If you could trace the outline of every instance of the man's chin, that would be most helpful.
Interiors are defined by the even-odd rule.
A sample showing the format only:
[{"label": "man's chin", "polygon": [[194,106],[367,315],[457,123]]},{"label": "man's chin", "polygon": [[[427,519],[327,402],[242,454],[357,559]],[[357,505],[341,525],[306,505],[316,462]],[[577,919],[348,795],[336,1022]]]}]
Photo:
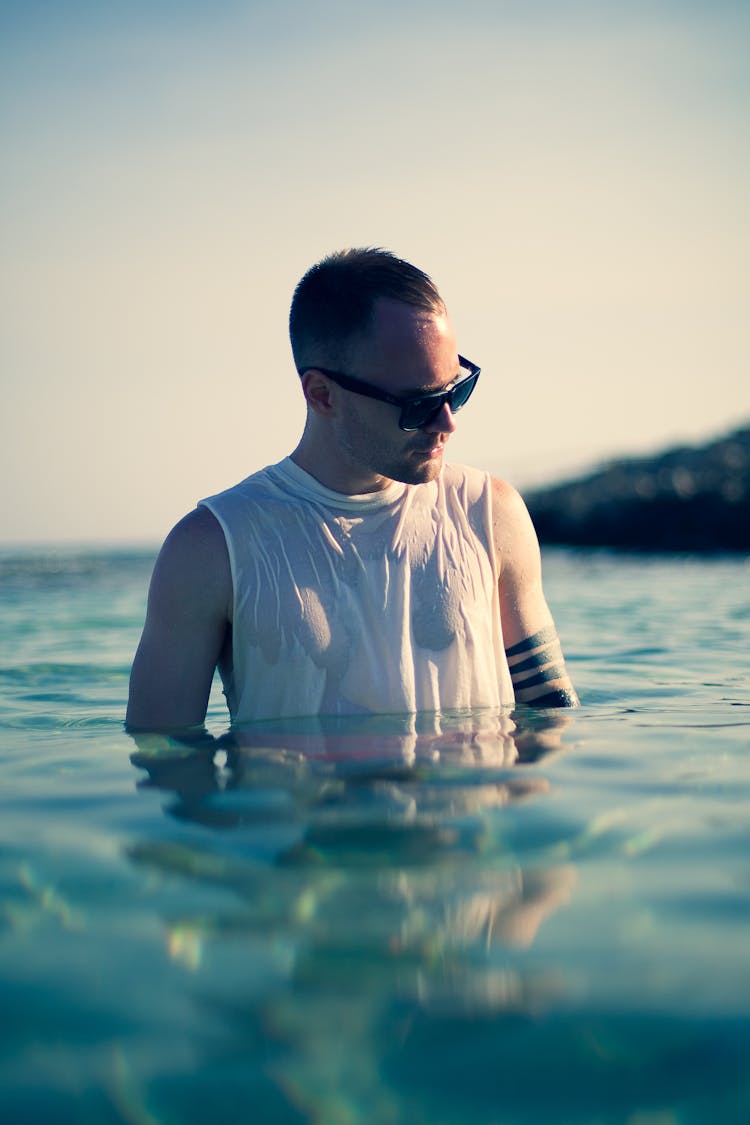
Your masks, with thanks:
[{"label": "man's chin", "polygon": [[439,476],[443,466],[442,455],[408,463],[403,466],[401,471],[395,478],[405,483],[412,484],[428,483],[434,480]]}]

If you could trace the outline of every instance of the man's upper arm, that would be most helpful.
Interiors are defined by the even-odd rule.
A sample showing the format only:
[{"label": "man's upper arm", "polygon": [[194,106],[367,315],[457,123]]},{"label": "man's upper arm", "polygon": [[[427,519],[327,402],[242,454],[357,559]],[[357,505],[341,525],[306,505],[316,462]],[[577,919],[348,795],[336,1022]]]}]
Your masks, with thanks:
[{"label": "man's upper arm", "polygon": [[212,514],[207,509],[196,509],[177,524],[165,541],[156,563],[149,592],[146,621],[131,673],[129,701],[126,720],[129,730],[179,731],[203,724],[214,672],[226,639],[231,606],[232,585],[228,554],[222,530]]},{"label": "man's upper arm", "polygon": [[517,702],[538,706],[575,706],[578,700],[566,669],[554,622],[543,592],[540,549],[532,522],[522,498],[512,486],[503,481],[493,480],[493,530],[498,568],[500,608],[505,649]]}]

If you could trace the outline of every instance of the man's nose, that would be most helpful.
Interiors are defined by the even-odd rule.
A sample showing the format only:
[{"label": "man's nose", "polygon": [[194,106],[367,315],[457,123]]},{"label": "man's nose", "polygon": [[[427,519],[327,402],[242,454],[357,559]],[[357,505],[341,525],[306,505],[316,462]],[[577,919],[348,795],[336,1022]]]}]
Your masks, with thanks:
[{"label": "man's nose", "polygon": [[452,412],[447,402],[445,402],[439,411],[431,421],[421,428],[427,432],[436,433],[453,433],[456,429],[456,423]]}]

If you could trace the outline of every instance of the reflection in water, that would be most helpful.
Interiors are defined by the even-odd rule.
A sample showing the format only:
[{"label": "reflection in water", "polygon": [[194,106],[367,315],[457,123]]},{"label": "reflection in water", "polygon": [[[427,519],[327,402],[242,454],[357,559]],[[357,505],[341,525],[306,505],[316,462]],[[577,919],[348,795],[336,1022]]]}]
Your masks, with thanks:
[{"label": "reflection in water", "polygon": [[321,1069],[310,1064],[324,1041],[336,1056],[332,1038],[386,1035],[408,1036],[409,1022],[420,1012],[469,1019],[542,1010],[565,988],[548,967],[542,973],[524,964],[516,952],[533,944],[546,917],[568,901],[575,881],[573,867],[550,864],[546,847],[530,848],[528,833],[520,857],[505,823],[515,807],[544,797],[549,783],[535,766],[548,754],[561,749],[567,716],[559,713],[512,722],[506,714],[419,718],[419,723],[379,719],[353,725],[235,731],[217,747],[181,748],[164,739],[142,738],[132,760],[148,774],[139,784],[170,794],[165,811],[191,832],[133,845],[129,853],[134,862],[232,893],[229,905],[210,913],[169,918],[166,943],[171,957],[191,972],[204,972],[207,952],[244,942],[248,957],[264,961],[263,984],[248,984],[245,972],[235,981],[231,998],[204,999],[226,1024],[258,1022],[291,1051],[277,1075],[278,1083],[299,1105],[333,1113],[320,1105]]}]

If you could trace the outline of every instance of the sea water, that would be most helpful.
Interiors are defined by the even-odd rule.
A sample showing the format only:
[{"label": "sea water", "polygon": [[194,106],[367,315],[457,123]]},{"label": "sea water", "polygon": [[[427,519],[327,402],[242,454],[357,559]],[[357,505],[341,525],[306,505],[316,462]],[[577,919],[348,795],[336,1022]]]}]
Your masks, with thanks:
[{"label": "sea water", "polygon": [[[131,740],[122,729],[129,668],[141,627],[153,551],[4,551],[0,561],[0,1112],[1,1121],[169,1123],[223,1121],[354,1123],[612,1123],[659,1125],[750,1121],[750,571],[746,558],[655,558],[546,550],[544,580],[582,706],[577,712],[452,715],[359,723],[350,727],[248,731],[238,747],[183,749],[160,739]],[[219,737],[227,725],[219,685],[214,686],[207,725]]]}]

